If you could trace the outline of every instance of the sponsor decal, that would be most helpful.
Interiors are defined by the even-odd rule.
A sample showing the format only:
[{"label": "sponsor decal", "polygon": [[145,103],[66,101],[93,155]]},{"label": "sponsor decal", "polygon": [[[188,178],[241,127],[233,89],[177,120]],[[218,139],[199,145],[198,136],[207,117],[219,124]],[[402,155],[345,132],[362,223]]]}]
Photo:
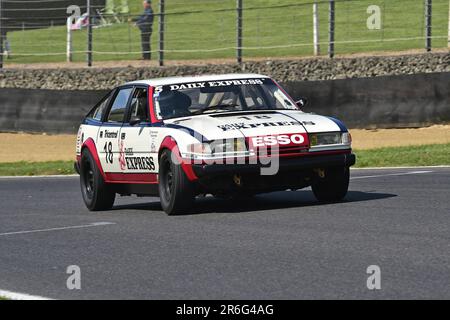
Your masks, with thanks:
[{"label": "sponsor decal", "polygon": [[155,170],[155,166],[153,157],[125,157],[126,162],[128,170],[148,170],[153,171]]},{"label": "sponsor decal", "polygon": [[119,162],[121,170],[124,171],[126,168],[125,154],[124,149],[124,142],[122,141],[120,141],[119,146]]},{"label": "sponsor decal", "polygon": [[143,157],[134,156],[133,148],[124,148],[124,145],[122,141],[120,144],[120,152],[119,161],[121,170],[123,171],[127,169],[130,170],[142,170],[155,171],[155,165],[153,157],[141,156]]},{"label": "sponsor decal", "polygon": [[150,152],[152,153],[156,153],[157,151],[156,145],[156,141],[158,136],[158,132],[156,131],[150,131],[151,143],[151,148]]},{"label": "sponsor decal", "polygon": [[265,136],[249,137],[249,144],[251,149],[255,149],[269,147],[274,147],[276,146],[280,148],[287,147],[302,146],[306,146],[309,144],[308,137],[306,133],[296,133],[292,134],[288,134],[276,135]]},{"label": "sponsor decal", "polygon": [[222,125],[217,126],[224,131],[238,130],[245,129],[251,129],[260,128],[271,127],[292,126],[299,125],[299,123],[295,121],[281,121],[279,122],[274,122],[252,123],[238,123]]},{"label": "sponsor decal", "polygon": [[264,80],[268,79],[240,79],[238,80],[234,80],[212,81],[198,82],[190,83],[176,84],[165,86],[158,86],[155,88],[154,97],[158,97],[161,92],[165,89],[167,90],[174,91],[192,89],[208,88],[217,87],[222,87],[236,85],[260,85],[264,84]]},{"label": "sponsor decal", "polygon": [[[246,120],[251,121],[254,119],[259,120],[266,120],[271,119],[273,118],[269,115],[255,115],[251,116],[242,116],[237,118]],[[305,126],[312,126],[317,125],[312,121],[297,121],[301,124]],[[291,116],[286,115],[289,117]]]},{"label": "sponsor decal", "polygon": [[119,137],[118,136],[118,131],[111,131],[105,130],[104,135],[104,137],[110,139]]},{"label": "sponsor decal", "polygon": [[82,132],[82,128],[80,127],[78,131],[76,143],[77,150],[79,149],[84,140],[84,133]]},{"label": "sponsor decal", "polygon": [[267,120],[273,118],[269,115],[256,115],[252,116],[244,116],[238,117],[238,119],[242,119],[250,121],[254,119],[260,120],[263,119]]}]

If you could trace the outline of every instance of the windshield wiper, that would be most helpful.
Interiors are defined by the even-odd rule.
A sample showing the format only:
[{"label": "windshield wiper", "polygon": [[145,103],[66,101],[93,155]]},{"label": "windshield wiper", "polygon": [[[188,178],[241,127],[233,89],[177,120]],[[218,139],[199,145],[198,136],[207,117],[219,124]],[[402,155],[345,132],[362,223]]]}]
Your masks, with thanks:
[{"label": "windshield wiper", "polygon": [[222,104],[220,105],[216,105],[207,107],[196,111],[192,113],[193,115],[202,114],[207,111],[214,110],[226,109],[230,108],[234,108],[239,105],[235,104]]}]

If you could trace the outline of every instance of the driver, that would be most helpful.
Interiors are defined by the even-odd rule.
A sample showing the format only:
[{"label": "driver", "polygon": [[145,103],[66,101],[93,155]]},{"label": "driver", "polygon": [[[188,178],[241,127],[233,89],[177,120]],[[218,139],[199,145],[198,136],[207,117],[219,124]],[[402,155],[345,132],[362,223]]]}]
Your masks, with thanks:
[{"label": "driver", "polygon": [[189,109],[192,103],[191,98],[187,95],[181,92],[177,91],[164,91],[160,93],[158,100],[161,116],[166,119],[171,118],[177,117],[190,116],[191,114]]}]

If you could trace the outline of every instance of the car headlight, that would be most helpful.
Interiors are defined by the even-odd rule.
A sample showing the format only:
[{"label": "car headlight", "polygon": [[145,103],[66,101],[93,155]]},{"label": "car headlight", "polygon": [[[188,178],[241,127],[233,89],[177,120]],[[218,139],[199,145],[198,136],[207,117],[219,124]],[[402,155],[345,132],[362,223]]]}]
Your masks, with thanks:
[{"label": "car headlight", "polygon": [[211,148],[212,154],[216,154],[234,152],[245,152],[247,148],[246,147],[245,140],[243,139],[237,138],[239,139],[234,139],[218,140],[211,142],[210,146]]},{"label": "car headlight", "polygon": [[211,155],[212,152],[211,151],[210,144],[208,143],[194,143],[196,144],[192,144],[188,145],[187,149],[187,153],[192,155],[196,155],[200,156],[205,155]]},{"label": "car headlight", "polygon": [[348,132],[346,132],[342,134],[342,144],[344,144],[351,145],[352,141],[352,137],[350,133]]},{"label": "car headlight", "polygon": [[188,145],[187,153],[195,157],[206,157],[224,156],[237,154],[248,151],[247,150],[244,138],[238,138],[234,139],[216,140],[206,143],[199,143]]},{"label": "car headlight", "polygon": [[341,144],[343,143],[343,134],[339,132],[335,132],[331,133],[319,133],[311,134],[310,137],[310,142],[312,147],[317,146]]}]

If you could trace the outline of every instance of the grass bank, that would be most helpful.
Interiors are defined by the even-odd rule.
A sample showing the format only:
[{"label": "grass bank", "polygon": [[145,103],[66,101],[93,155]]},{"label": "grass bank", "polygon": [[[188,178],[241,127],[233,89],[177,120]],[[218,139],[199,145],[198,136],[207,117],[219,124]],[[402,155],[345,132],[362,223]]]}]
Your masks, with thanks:
[{"label": "grass bank", "polygon": [[[424,48],[424,1],[416,0],[354,0],[354,1],[336,1],[336,52],[340,54],[379,51],[397,51]],[[213,1],[197,0],[188,1],[166,1],[166,59],[175,60],[233,58],[235,54],[236,32],[236,0]],[[304,56],[313,54],[313,21],[311,0],[245,0],[244,5],[244,57],[263,57]],[[6,63],[65,62],[66,38],[66,28],[62,26],[50,26],[52,21],[48,21],[49,28],[33,29],[29,26],[8,33],[12,54]],[[125,22],[94,29],[93,33],[94,61],[107,60],[134,60],[140,57],[140,32],[132,23]],[[434,48],[447,47],[448,15],[449,0],[433,0],[433,44]],[[326,53],[328,37],[328,1],[319,1],[319,39],[322,44],[322,53]],[[86,30],[73,32],[74,61],[84,61],[87,37]],[[369,29],[367,25],[371,5],[377,5],[380,10],[382,24],[379,29]],[[131,15],[135,16],[142,12],[142,1],[129,1]],[[158,35],[158,16],[154,23],[154,34],[152,38],[152,49],[157,51]],[[154,0],[153,9],[158,13],[158,1]],[[65,10],[61,10],[61,15],[65,16]]]},{"label": "grass bank", "polygon": [[365,167],[387,167],[410,166],[425,166],[450,165],[450,144],[436,144],[434,145],[410,146],[398,147],[394,147],[354,151],[357,155],[357,163],[356,167],[364,168]]},{"label": "grass bank", "polygon": [[24,176],[47,175],[66,175],[75,173],[73,166],[73,161],[52,161],[50,162],[24,162],[4,163],[0,163],[0,176]]},{"label": "grass bank", "polygon": [[[450,165],[450,144],[435,144],[431,145],[392,147],[364,150],[355,150],[357,157],[357,163],[355,167],[359,168],[378,167],[424,166]],[[46,175],[61,175],[74,174],[73,161],[54,161],[52,162],[26,162],[0,163],[0,176],[23,176]]]}]

